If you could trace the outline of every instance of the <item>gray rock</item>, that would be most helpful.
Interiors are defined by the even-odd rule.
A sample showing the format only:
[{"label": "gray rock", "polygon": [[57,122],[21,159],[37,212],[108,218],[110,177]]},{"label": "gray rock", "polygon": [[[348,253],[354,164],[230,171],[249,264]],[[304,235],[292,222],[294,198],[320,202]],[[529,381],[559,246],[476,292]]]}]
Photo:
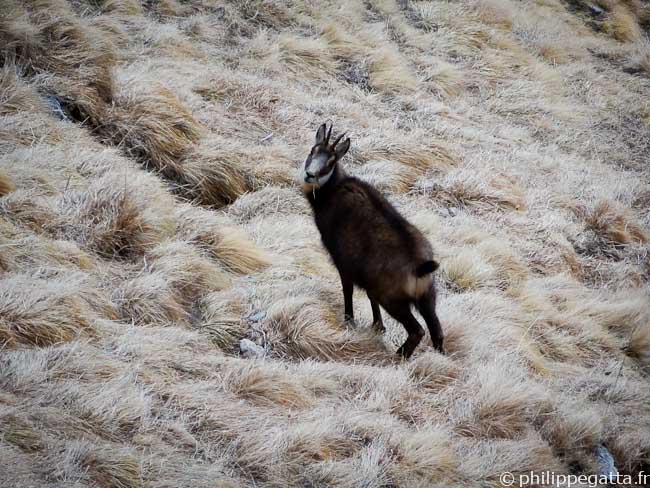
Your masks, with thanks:
[{"label": "gray rock", "polygon": [[248,320],[255,323],[260,322],[266,317],[266,313],[263,311],[259,311],[261,312],[258,312],[248,316],[247,319]]},{"label": "gray rock", "polygon": [[241,339],[239,344],[240,354],[243,357],[251,359],[254,358],[261,358],[265,356],[266,352],[264,348],[256,344],[249,339]]},{"label": "gray rock", "polygon": [[61,100],[59,97],[52,95],[48,95],[43,98],[51,111],[58,119],[66,121],[70,121],[66,114]]},{"label": "gray rock", "polygon": [[603,445],[599,445],[596,451],[596,457],[599,467],[599,475],[608,477],[610,482],[616,479],[618,473],[613,456],[607,448]]},{"label": "gray rock", "polygon": [[604,14],[606,12],[600,6],[593,4],[588,4],[587,7],[589,11],[592,16],[600,16]]}]

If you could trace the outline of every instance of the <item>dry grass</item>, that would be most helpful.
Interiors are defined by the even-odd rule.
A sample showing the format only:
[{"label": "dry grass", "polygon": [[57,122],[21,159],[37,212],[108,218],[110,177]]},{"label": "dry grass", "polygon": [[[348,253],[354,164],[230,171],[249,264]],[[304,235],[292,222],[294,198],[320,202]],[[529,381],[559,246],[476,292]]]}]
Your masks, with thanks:
[{"label": "dry grass", "polygon": [[163,234],[162,223],[148,218],[146,205],[148,199],[138,200],[128,189],[111,187],[105,184],[120,184],[114,178],[99,180],[99,184],[84,192],[65,194],[60,204],[64,210],[59,217],[60,222],[57,234],[70,237],[82,246],[103,256],[128,257],[141,254],[159,241]]},{"label": "dry grass", "polygon": [[432,482],[454,478],[454,472],[459,468],[455,453],[450,448],[450,440],[448,435],[444,430],[424,427],[417,432],[404,438],[400,444],[398,457],[400,457],[399,469],[404,471],[403,476],[405,480],[412,479]]},{"label": "dry grass", "polygon": [[62,101],[68,113],[78,120],[89,120],[96,125],[102,120],[114,91],[112,70],[117,61],[111,37],[82,18],[75,16],[69,3],[56,0],[37,0],[26,2],[16,2],[8,0],[5,6],[8,15],[4,18],[0,31],[5,48],[2,54],[3,65],[14,63],[27,73],[28,77],[37,77],[44,88]]},{"label": "dry grass", "polygon": [[339,321],[338,316],[331,311],[322,309],[310,299],[305,297],[294,299],[290,298],[273,304],[266,313],[265,322],[265,327],[268,331],[270,344],[278,355],[302,358],[339,359],[356,360],[381,355],[383,348],[378,340],[371,331],[347,331]]},{"label": "dry grass", "polygon": [[638,23],[638,19],[628,6],[621,2],[622,4],[612,6],[609,12],[610,19],[604,22],[604,29],[618,41],[626,42],[638,40],[642,37],[642,32]]},{"label": "dry grass", "polygon": [[167,321],[189,323],[193,312],[192,306],[208,293],[227,287],[230,282],[220,267],[203,255],[200,250],[188,243],[180,241],[167,241],[158,245],[144,256],[146,267],[114,292],[113,299],[119,304],[122,315],[125,319],[131,319],[141,324],[159,324]]},{"label": "dry grass", "polygon": [[368,83],[371,88],[381,93],[392,95],[412,92],[417,86],[417,81],[415,77],[411,72],[410,67],[406,65],[398,53],[393,49],[384,49],[374,53],[369,62],[369,78]]},{"label": "dry grass", "polygon": [[474,206],[479,208],[488,209],[498,208],[510,210],[523,210],[526,204],[524,194],[512,177],[494,171],[488,168],[480,169],[462,168],[449,172],[439,183],[435,183],[432,189],[435,196],[445,202],[448,206],[457,207]]},{"label": "dry grass", "polygon": [[16,189],[14,183],[9,175],[4,173],[0,173],[0,197],[4,196],[10,193]]},{"label": "dry grass", "polygon": [[0,77],[0,113],[4,116],[15,114],[21,111],[37,111],[43,106],[34,87],[33,87],[24,82],[19,73],[19,68],[8,63],[3,68]]},{"label": "dry grass", "polygon": [[594,4],[581,0],[572,0],[571,4],[576,8],[589,13],[595,17],[593,24],[616,40],[622,42],[637,41],[643,37],[643,29],[647,27],[648,23],[648,12],[647,7],[642,5],[638,0],[602,0]]},{"label": "dry grass", "polygon": [[291,408],[303,408],[312,406],[314,402],[312,392],[296,381],[294,377],[286,372],[269,370],[263,363],[257,364],[253,363],[238,371],[231,372],[224,380],[226,390],[257,404],[276,404]]},{"label": "dry grass", "polygon": [[594,208],[587,210],[579,209],[578,214],[584,218],[587,229],[592,231],[605,240],[617,244],[647,243],[649,238],[646,231],[635,221],[631,212],[606,202],[600,202]]},{"label": "dry grass", "polygon": [[[79,481],[93,482],[102,487],[138,488],[142,486],[140,467],[137,458],[126,450],[109,447],[101,447],[82,441],[78,441],[67,444],[62,452],[63,464],[56,467],[53,474],[55,478],[80,478]],[[81,472],[86,472],[83,477],[77,474]]]},{"label": "dry grass", "polygon": [[303,38],[298,38],[290,36],[281,36],[278,40],[279,58],[279,62],[285,66],[287,70],[301,77],[305,76],[317,78],[325,78],[330,77],[337,71],[337,64],[329,52],[325,43],[317,39]]},{"label": "dry grass", "polygon": [[161,172],[165,176],[171,179],[180,179],[183,172],[179,162],[190,148],[192,143],[198,140],[201,134],[200,127],[188,111],[168,89],[148,86],[137,87],[133,85],[126,85],[117,94],[112,109],[101,129],[114,144],[122,148],[130,156],[140,161],[146,166]]},{"label": "dry grass", "polygon": [[229,225],[224,225],[224,223],[209,212],[196,207],[178,207],[178,217],[179,223],[178,234],[189,241],[204,249],[222,264],[228,271],[245,274],[263,269],[269,264],[269,258],[249,240],[241,230]]},{"label": "dry grass", "polygon": [[246,336],[248,331],[248,325],[244,317],[245,311],[238,301],[236,297],[229,297],[221,293],[211,293],[203,297],[200,304],[201,318],[201,323],[197,326],[201,332],[206,333],[215,345],[227,352],[233,351],[233,345]]},{"label": "dry grass", "polygon": [[[595,474],[597,446],[609,448],[621,473],[636,474],[650,464],[650,284],[650,175],[646,164],[650,125],[647,34],[650,10],[641,1],[601,0],[599,15],[583,0],[416,2],[382,0],[341,2],[64,0],[5,1],[0,26],[0,417],[1,486],[195,487],[290,486],[366,487],[497,486],[502,471]],[[405,330],[384,312],[385,334],[373,332],[371,307],[363,291],[354,292],[356,326],[345,324],[339,278],[324,250],[295,177],[313,139],[313,129],[327,118],[353,139],[345,170],[376,185],[430,239],[442,268],[437,275],[438,307],[448,354],[434,352],[427,334],[409,363],[394,356]],[[256,354],[247,354],[244,339],[260,348]]]},{"label": "dry grass", "polygon": [[198,203],[219,207],[232,203],[249,189],[249,182],[246,173],[236,158],[232,158],[232,154],[225,154],[217,149],[208,148],[204,149],[197,148],[194,152],[190,153],[186,156],[182,166],[182,171],[184,183],[184,193]]},{"label": "dry grass", "polygon": [[[111,304],[92,287],[92,283],[88,283],[81,274],[67,276],[67,286],[60,286],[59,281],[62,277],[55,274],[50,279],[46,279],[21,275],[7,275],[3,281],[0,295],[2,324],[0,328],[0,339],[4,347],[15,348],[27,345],[43,347],[74,340],[81,334],[93,335],[93,320],[98,314],[114,318],[115,313]],[[82,288],[91,286],[86,291]]]}]

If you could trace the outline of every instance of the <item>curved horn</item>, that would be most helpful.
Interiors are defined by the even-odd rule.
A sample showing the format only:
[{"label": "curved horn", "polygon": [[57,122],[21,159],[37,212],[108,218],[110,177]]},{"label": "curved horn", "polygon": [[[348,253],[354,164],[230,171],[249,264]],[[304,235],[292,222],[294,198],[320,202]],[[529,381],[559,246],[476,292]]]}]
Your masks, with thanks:
[{"label": "curved horn", "polygon": [[325,139],[325,144],[329,144],[330,137],[332,132],[333,124],[334,123],[331,123]]},{"label": "curved horn", "polygon": [[333,148],[337,147],[336,146],[340,141],[344,136],[345,138],[346,132],[342,132],[344,133],[340,134],[331,146]]}]

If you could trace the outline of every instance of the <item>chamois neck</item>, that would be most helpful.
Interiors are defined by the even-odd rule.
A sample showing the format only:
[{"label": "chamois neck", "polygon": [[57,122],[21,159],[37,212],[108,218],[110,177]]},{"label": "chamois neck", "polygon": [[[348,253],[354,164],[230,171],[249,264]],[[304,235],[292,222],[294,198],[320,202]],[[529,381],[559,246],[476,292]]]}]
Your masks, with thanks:
[{"label": "chamois neck", "polygon": [[324,189],[327,187],[332,188],[335,186],[343,179],[347,176],[344,170],[337,164],[336,164],[330,177],[326,183],[320,189]]}]

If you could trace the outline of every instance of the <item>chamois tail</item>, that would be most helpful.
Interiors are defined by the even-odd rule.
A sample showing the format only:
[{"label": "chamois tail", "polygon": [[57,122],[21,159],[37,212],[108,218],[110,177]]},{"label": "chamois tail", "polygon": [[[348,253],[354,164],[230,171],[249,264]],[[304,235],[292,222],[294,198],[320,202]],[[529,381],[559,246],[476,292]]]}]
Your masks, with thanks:
[{"label": "chamois tail", "polygon": [[428,274],[433,273],[437,268],[438,270],[439,265],[435,260],[431,260],[423,263],[416,267],[415,271],[416,277],[420,278]]}]

